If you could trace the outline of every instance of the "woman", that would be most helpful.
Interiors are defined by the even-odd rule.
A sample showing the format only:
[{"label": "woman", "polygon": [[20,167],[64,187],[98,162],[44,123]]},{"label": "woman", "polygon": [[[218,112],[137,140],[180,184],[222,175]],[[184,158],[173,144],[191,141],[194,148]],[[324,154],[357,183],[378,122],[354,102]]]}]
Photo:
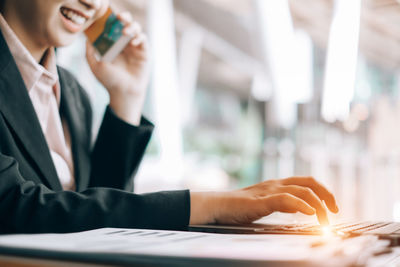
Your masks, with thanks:
[{"label": "woman", "polygon": [[247,223],[277,211],[288,212],[300,212],[311,215],[316,213],[320,222],[324,224],[328,223],[325,205],[333,212],[338,211],[333,194],[311,177],[295,177],[282,180],[272,180],[243,189],[229,192],[214,192],[198,193],[185,190],[138,195],[130,193],[133,186],[132,175],[138,166],[150,137],[153,127],[141,114],[149,79],[146,36],[141,32],[140,26],[126,13],[119,14],[118,18],[124,23],[124,34],[134,35],[133,40],[112,63],[99,62],[95,59],[92,46],[87,44],[87,60],[93,73],[109,92],[110,100],[94,148],[90,147],[92,115],[88,98],[79,84],[69,72],[55,65],[54,47],[69,45],[83,31],[105,12],[109,4],[107,0],[0,0],[0,159],[0,233],[72,232],[104,227],[184,229],[190,224],[221,223],[228,224]]}]

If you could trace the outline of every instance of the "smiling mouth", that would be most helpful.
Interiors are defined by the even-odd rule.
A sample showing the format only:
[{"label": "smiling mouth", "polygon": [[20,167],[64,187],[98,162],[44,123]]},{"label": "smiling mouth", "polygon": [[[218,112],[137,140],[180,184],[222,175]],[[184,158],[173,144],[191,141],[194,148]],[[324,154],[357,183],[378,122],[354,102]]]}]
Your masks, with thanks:
[{"label": "smiling mouth", "polygon": [[68,20],[69,20],[75,24],[80,26],[84,24],[89,19],[83,15],[83,14],[69,8],[63,7],[61,7],[60,10],[61,14]]}]

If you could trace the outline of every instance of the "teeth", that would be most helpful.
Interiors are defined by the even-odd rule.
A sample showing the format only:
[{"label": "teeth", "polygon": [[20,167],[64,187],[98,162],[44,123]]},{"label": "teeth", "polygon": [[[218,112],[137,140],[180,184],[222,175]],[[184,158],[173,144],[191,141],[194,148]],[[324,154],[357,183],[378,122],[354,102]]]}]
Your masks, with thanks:
[{"label": "teeth", "polygon": [[64,16],[69,19],[76,24],[81,25],[82,25],[86,22],[86,18],[75,12],[71,10],[63,8],[61,11]]}]

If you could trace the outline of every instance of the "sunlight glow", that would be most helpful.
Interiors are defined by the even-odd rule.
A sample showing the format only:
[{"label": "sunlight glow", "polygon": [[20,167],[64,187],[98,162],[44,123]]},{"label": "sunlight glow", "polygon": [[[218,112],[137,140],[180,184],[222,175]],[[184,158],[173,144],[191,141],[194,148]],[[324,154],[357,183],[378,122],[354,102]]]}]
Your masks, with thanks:
[{"label": "sunlight glow", "polygon": [[334,236],[334,232],[332,231],[331,227],[327,226],[323,227],[322,228],[322,233],[323,237],[328,238],[330,238]]}]

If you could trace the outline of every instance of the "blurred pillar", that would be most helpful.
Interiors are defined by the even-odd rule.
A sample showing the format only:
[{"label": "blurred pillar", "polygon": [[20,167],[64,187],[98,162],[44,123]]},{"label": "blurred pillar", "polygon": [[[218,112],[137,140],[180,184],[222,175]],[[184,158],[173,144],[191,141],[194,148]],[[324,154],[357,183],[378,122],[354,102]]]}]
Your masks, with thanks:
[{"label": "blurred pillar", "polygon": [[291,129],[297,123],[297,108],[296,104],[306,102],[310,100],[312,96],[312,55],[311,51],[312,44],[305,34],[301,34],[295,35],[290,12],[289,5],[287,0],[253,0],[256,13],[260,39],[265,57],[265,64],[270,72],[274,90],[273,94],[272,117],[272,122],[285,129]]},{"label": "blurred pillar", "polygon": [[161,172],[164,178],[168,179],[166,182],[174,184],[179,184],[183,174],[183,146],[180,103],[177,64],[175,30],[173,4],[173,0],[148,0],[149,37],[152,55],[152,90],[156,124],[157,134],[159,141],[161,152],[160,156]]},{"label": "blurred pillar", "polygon": [[322,116],[326,121],[331,122],[338,120],[344,121],[348,118],[350,110],[350,103],[353,99],[357,66],[359,45],[360,22],[361,8],[361,0],[335,0],[335,11],[330,33],[328,48],[327,62],[326,69],[322,109]]},{"label": "blurred pillar", "polygon": [[293,33],[292,24],[289,14],[288,4],[287,0],[254,0],[256,15],[265,57],[267,61],[266,65],[269,66],[274,89],[273,98],[272,113],[270,117],[271,121],[284,128],[289,129],[295,124],[296,116],[296,109],[294,104],[289,100],[288,96],[290,88],[287,82],[290,70],[289,59],[288,57],[292,40],[290,35]]},{"label": "blurred pillar", "polygon": [[182,98],[182,117],[184,125],[193,121],[193,115],[194,98],[197,86],[198,76],[199,69],[203,44],[204,35],[202,31],[195,28],[191,28],[183,32],[180,43],[179,65],[180,83],[180,87]]}]

